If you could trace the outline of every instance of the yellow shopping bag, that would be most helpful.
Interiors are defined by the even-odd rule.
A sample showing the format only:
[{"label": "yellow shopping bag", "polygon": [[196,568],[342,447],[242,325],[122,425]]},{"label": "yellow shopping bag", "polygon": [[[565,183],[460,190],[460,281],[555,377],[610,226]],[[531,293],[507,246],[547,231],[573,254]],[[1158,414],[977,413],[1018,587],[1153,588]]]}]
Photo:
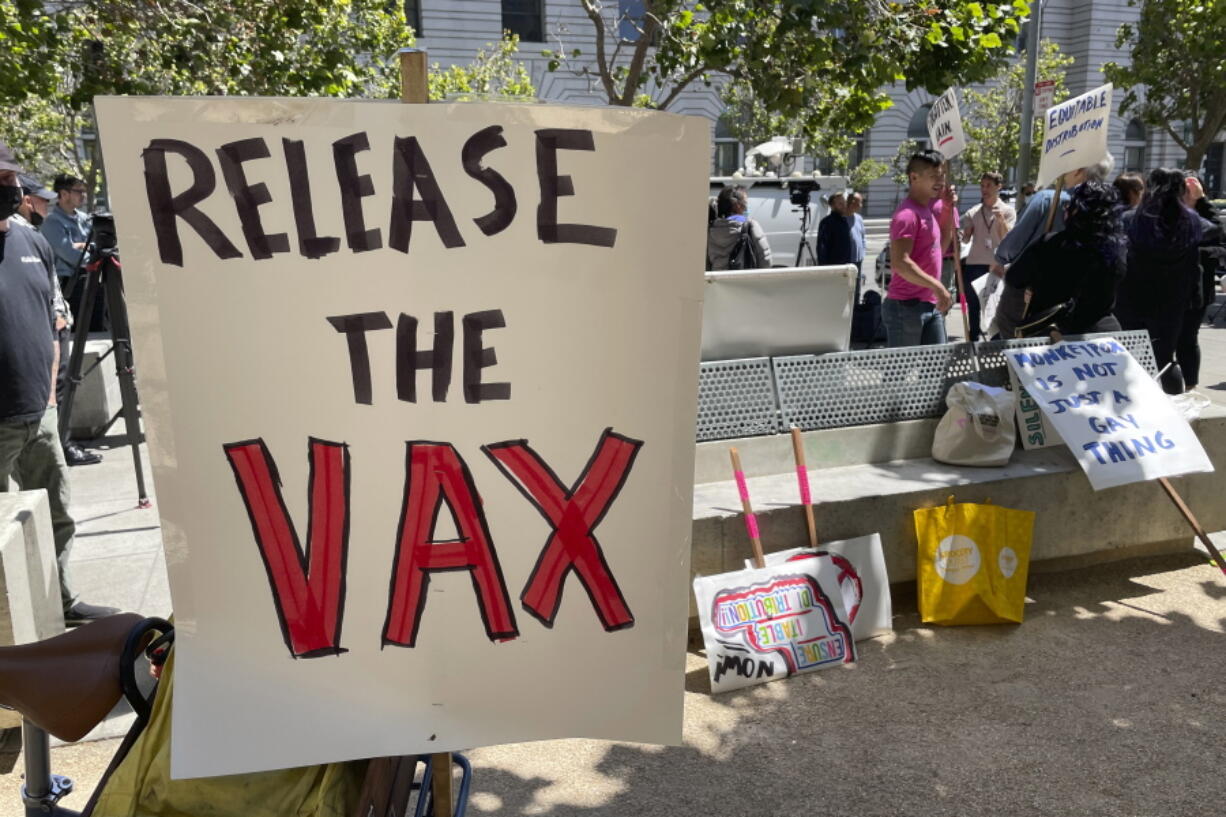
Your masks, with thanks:
[{"label": "yellow shopping bag", "polygon": [[946,505],[914,511],[918,544],[917,569],[919,588],[919,611],[923,622],[944,625],[970,625],[1022,622],[1035,512],[1010,509],[990,504],[957,503],[951,495]]}]

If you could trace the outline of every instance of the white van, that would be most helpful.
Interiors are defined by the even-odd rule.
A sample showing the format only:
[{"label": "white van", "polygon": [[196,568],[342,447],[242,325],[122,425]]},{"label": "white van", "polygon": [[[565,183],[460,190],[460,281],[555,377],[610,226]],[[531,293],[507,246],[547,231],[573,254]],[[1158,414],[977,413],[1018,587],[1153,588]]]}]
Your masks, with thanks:
[{"label": "white van", "polygon": [[[778,178],[753,176],[749,177],[710,177],[710,195],[713,199],[726,186],[740,185],[748,189],[749,216],[760,224],[770,244],[773,267],[811,266],[815,265],[817,227],[820,219],[830,212],[824,198],[834,192],[844,192],[847,188],[847,178],[840,176],[809,176]],[[811,258],[807,251],[801,257],[797,254],[800,246],[803,208],[792,203],[791,187],[801,187],[801,182],[807,187],[817,185],[809,195],[809,219],[806,230],[807,243],[814,254]]]}]

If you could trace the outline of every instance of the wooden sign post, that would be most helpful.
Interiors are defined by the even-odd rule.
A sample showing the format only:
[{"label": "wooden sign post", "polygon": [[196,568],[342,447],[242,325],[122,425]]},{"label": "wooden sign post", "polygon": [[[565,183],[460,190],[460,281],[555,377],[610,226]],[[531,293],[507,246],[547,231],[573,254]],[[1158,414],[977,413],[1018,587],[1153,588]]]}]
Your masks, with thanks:
[{"label": "wooden sign post", "polygon": [[799,428],[792,426],[791,433],[801,502],[805,512],[809,544],[810,548],[817,549],[818,541],[809,483],[802,435]]},{"label": "wooden sign post", "polygon": [[742,503],[745,522],[752,549],[755,567],[760,568],[765,567],[765,558],[756,519],[752,507],[737,448],[733,447],[729,451],[735,478]]}]

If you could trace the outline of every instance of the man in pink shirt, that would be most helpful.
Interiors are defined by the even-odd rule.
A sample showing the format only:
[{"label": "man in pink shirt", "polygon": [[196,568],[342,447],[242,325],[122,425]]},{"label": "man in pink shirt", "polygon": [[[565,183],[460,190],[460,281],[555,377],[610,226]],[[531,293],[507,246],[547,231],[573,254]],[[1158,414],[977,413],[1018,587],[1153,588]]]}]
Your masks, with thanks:
[{"label": "man in pink shirt", "polygon": [[[951,295],[941,280],[942,251],[953,232],[953,214],[955,209],[950,199],[952,188],[945,185],[942,154],[932,149],[913,154],[908,164],[909,187],[907,196],[893,214],[890,226],[891,279],[883,306],[883,317],[889,347],[936,344],[946,343],[944,316],[951,305]],[[939,221],[931,206],[942,199],[944,204]]]}]

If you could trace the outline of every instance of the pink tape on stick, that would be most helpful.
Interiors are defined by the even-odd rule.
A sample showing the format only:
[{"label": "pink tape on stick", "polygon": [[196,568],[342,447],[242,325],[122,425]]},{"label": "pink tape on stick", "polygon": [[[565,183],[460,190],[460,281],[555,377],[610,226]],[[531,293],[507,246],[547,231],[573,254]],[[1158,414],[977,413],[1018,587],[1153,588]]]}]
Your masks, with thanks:
[{"label": "pink tape on stick", "polygon": [[797,472],[801,501],[803,505],[811,505],[811,500],[810,485],[807,473],[807,468],[804,466],[797,466]]},{"label": "pink tape on stick", "polygon": [[[734,474],[740,496],[743,502],[748,505],[750,501],[746,480],[743,471],[737,470]],[[756,517],[753,513],[745,513],[744,515],[747,532],[751,539],[756,539],[760,538]]]},{"label": "pink tape on stick", "polygon": [[747,514],[745,517],[745,522],[748,535],[752,539],[759,539],[760,535],[755,514]]},{"label": "pink tape on stick", "polygon": [[749,502],[749,495],[746,480],[743,471],[737,470],[734,474],[740,497],[745,502]]}]

